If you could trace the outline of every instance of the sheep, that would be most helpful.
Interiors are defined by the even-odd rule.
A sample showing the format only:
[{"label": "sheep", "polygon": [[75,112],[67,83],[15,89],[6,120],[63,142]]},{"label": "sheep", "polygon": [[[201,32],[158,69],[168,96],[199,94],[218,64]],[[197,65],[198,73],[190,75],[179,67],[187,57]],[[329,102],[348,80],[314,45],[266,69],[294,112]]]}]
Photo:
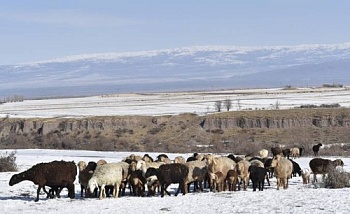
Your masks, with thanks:
[{"label": "sheep", "polygon": [[9,181],[9,185],[12,186],[22,181],[27,180],[32,181],[33,183],[38,185],[37,194],[37,198],[36,196],[35,202],[39,201],[39,194],[41,189],[45,186],[58,186],[62,188],[67,186],[68,190],[68,195],[72,200],[75,196],[75,190],[74,181],[77,174],[77,169],[74,162],[58,161],[54,161],[47,163],[40,163],[33,166],[29,169],[25,171],[18,174],[13,175]]},{"label": "sheep", "polygon": [[198,184],[199,186],[199,191],[203,191],[203,182],[206,178],[208,171],[207,166],[205,161],[195,160],[197,161],[193,161],[187,162],[184,164],[189,167],[189,172],[187,178],[186,183],[190,184],[190,183],[194,182],[194,191],[197,191],[198,189]]},{"label": "sheep", "polygon": [[328,159],[319,158],[315,158],[311,160],[310,159],[309,165],[314,175],[314,177],[313,181],[315,182],[317,181],[316,176],[318,174],[322,174],[324,179],[325,174],[327,174],[331,169],[336,167],[339,166],[343,166],[344,164],[342,160],[341,159],[337,159],[333,161],[332,161]]},{"label": "sheep", "polygon": [[[78,179],[80,184],[81,190],[81,197],[83,197],[83,193],[85,192],[85,196],[88,197],[90,197],[89,191],[86,191],[88,183],[88,182],[92,176],[93,173],[97,166],[97,163],[90,161],[86,166],[86,163],[85,162],[81,161],[79,161],[77,165],[78,165],[79,169]],[[84,164],[85,163],[85,168],[83,168]]]},{"label": "sheep", "polygon": [[281,155],[282,153],[282,149],[279,147],[273,147],[272,146],[271,151],[274,158],[276,155]]},{"label": "sheep", "polygon": [[143,159],[142,158],[142,157],[138,155],[132,154],[130,155],[123,160],[125,162],[129,163],[133,161],[137,161],[136,162]]},{"label": "sheep", "polygon": [[299,164],[292,160],[289,161],[291,161],[293,165],[293,169],[292,173],[293,177],[297,177],[296,176],[297,173],[300,177],[301,175],[301,169]]},{"label": "sheep", "polygon": [[223,173],[219,172],[214,172],[216,173],[209,173],[209,175],[211,179],[212,181],[213,179],[213,184],[212,189],[215,191],[220,192],[225,190],[225,175],[224,177]]},{"label": "sheep", "polygon": [[[223,173],[225,175],[227,175],[227,172],[231,169],[235,169],[236,163],[231,159],[227,157],[215,157],[215,156],[211,154],[207,154],[204,158],[208,167],[208,172],[210,173],[214,173],[219,171]],[[210,184],[212,184],[212,180],[210,178]],[[210,188],[211,190],[213,189],[211,188]]]},{"label": "sheep", "polygon": [[157,169],[159,168],[148,167],[147,170],[145,174],[148,190],[148,196],[154,196],[156,191],[157,188],[158,190],[158,194],[160,191],[160,184],[158,179],[157,177],[158,171]]},{"label": "sheep", "polygon": [[181,156],[178,156],[174,158],[174,163],[180,163],[185,164],[186,162],[185,158]]},{"label": "sheep", "polygon": [[229,191],[236,191],[236,187],[238,183],[239,191],[240,189],[239,180],[237,171],[235,170],[230,170],[227,172],[226,181],[226,182],[228,186]]},{"label": "sheep", "polygon": [[252,165],[248,168],[250,174],[249,177],[252,182],[253,186],[253,191],[256,191],[257,186],[258,188],[259,191],[263,191],[264,187],[264,181],[266,176],[267,178],[267,170],[263,167],[259,167]]},{"label": "sheep", "polygon": [[272,178],[274,174],[274,168],[271,166],[272,162],[273,159],[271,158],[267,158],[264,164],[264,167],[267,169],[269,178]]},{"label": "sheep", "polygon": [[234,161],[236,163],[240,162],[238,161],[244,160],[244,158],[236,157],[235,155],[231,154],[230,153],[227,157]]},{"label": "sheep", "polygon": [[308,168],[303,168],[301,171],[302,181],[303,179],[303,184],[307,184],[310,183],[310,178],[311,170]]},{"label": "sheep", "polygon": [[288,179],[291,178],[292,173],[293,169],[293,165],[291,161],[289,159],[283,158],[279,155],[277,155],[277,156],[273,158],[271,165],[271,166],[275,168],[274,173],[275,171],[275,176],[277,180],[277,190],[279,190],[279,186],[283,186],[284,190],[288,188]]},{"label": "sheep", "polygon": [[107,161],[103,159],[100,159],[99,162],[98,160],[96,164],[98,165],[102,165],[107,163]]},{"label": "sheep", "polygon": [[140,161],[137,161],[136,168],[137,170],[141,170],[144,177],[146,178],[148,177],[145,177],[145,174],[147,170],[147,168],[151,167],[156,168],[158,168],[165,163],[161,162],[146,162],[142,160],[138,160]]},{"label": "sheep", "polygon": [[142,159],[143,160],[146,162],[153,162],[154,161],[152,157],[151,157],[147,154],[145,154]]},{"label": "sheep", "polygon": [[284,149],[283,148],[282,153],[284,157],[289,159],[290,158],[291,150],[289,149]]},{"label": "sheep", "polygon": [[165,154],[160,154],[156,157],[157,159],[157,161],[162,162],[164,162],[164,159],[169,159],[169,157]]},{"label": "sheep", "polygon": [[259,156],[262,158],[267,158],[268,156],[268,151],[269,150],[263,149],[259,151]]},{"label": "sheep", "polygon": [[236,164],[236,170],[238,174],[239,177],[243,183],[243,190],[246,190],[249,180],[249,166],[252,164],[248,161],[244,160],[240,161]]},{"label": "sheep", "polygon": [[77,164],[79,171],[81,171],[85,169],[87,165],[85,161],[79,161]]},{"label": "sheep", "polygon": [[106,164],[97,166],[91,178],[88,183],[88,188],[92,194],[95,189],[96,188],[100,188],[99,198],[100,200],[104,198],[106,198],[106,192],[105,188],[107,185],[112,186],[114,187],[113,191],[113,195],[116,199],[117,198],[119,194],[119,189],[121,185],[124,178],[123,177],[123,167],[118,163],[108,163]]},{"label": "sheep", "polygon": [[319,143],[320,144],[313,145],[312,149],[314,153],[314,156],[318,156],[318,153],[321,146],[322,148],[323,144]]},{"label": "sheep", "polygon": [[142,196],[144,195],[146,180],[143,176],[141,170],[137,170],[136,167],[136,162],[134,162],[129,165],[129,171],[127,179],[132,188],[133,195],[136,196]]},{"label": "sheep", "polygon": [[175,195],[176,197],[180,190],[184,196],[187,192],[187,188],[185,188],[187,184],[186,181],[189,171],[189,167],[184,164],[176,163],[172,163],[170,164],[164,164],[159,167],[156,171],[156,175],[160,183],[161,189],[161,197],[165,197],[164,196],[165,191],[169,196],[171,194],[166,190],[169,185],[173,183],[179,183],[179,187]]},{"label": "sheep", "polygon": [[[268,172],[269,171],[265,168],[265,166],[263,162],[262,161],[266,160],[268,159],[261,159],[261,161],[260,160],[256,159],[251,159],[250,162],[251,166],[259,167],[264,168],[266,169],[266,171]],[[269,177],[270,176],[266,172],[266,180],[268,184],[268,186],[270,186]]]},{"label": "sheep", "polygon": [[290,155],[293,156],[291,157],[295,159],[296,158],[300,156],[300,152],[299,148],[295,147],[291,148],[290,149]]}]

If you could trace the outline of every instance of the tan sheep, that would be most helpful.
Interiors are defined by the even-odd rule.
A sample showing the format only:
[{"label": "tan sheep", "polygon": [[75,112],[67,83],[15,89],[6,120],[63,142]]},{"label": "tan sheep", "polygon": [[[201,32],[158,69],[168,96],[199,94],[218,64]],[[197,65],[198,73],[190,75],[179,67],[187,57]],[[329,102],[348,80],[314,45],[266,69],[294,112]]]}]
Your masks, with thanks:
[{"label": "tan sheep", "polygon": [[288,159],[284,158],[279,155],[276,155],[276,157],[274,157],[272,161],[271,166],[275,168],[274,173],[275,171],[275,176],[277,180],[277,189],[278,191],[280,186],[281,186],[285,189],[289,188],[288,187],[288,179],[291,178],[293,169],[293,165],[291,161]]},{"label": "tan sheep", "polygon": [[98,165],[108,164],[107,163],[107,161],[103,159],[101,159],[95,163]]},{"label": "tan sheep", "polygon": [[300,156],[300,152],[299,148],[295,147],[291,148],[290,149],[290,156],[295,159],[296,158]]},{"label": "tan sheep", "polygon": [[185,164],[186,162],[185,158],[182,156],[178,156],[174,158],[174,163],[180,163]]},{"label": "tan sheep", "polygon": [[244,160],[240,161],[236,164],[236,170],[238,174],[238,176],[241,180],[243,183],[243,190],[246,190],[249,180],[250,173],[249,172],[249,166],[252,164],[248,161]]},{"label": "tan sheep", "polygon": [[209,175],[212,181],[213,181],[212,186],[213,184],[212,189],[215,191],[220,192],[225,190],[225,177],[222,172],[217,172],[215,173],[209,173]]},{"label": "tan sheep", "polygon": [[[228,171],[232,169],[235,169],[236,163],[231,159],[227,157],[215,157],[215,156],[211,154],[207,154],[204,158],[208,167],[208,172],[211,173],[215,174],[216,172],[220,172],[224,175],[226,176]],[[212,179],[210,179],[210,183],[212,184],[213,183]],[[213,190],[212,188],[211,186],[211,190]]]}]

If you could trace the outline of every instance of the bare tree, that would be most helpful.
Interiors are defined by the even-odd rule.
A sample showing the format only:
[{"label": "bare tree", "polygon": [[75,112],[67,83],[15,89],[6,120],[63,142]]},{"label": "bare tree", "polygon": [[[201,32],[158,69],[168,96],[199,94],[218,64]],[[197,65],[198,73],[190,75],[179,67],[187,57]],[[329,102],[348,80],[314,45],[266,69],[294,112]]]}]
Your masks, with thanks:
[{"label": "bare tree", "polygon": [[240,99],[238,99],[237,102],[237,106],[238,110],[241,110],[241,106]]},{"label": "bare tree", "polygon": [[222,105],[222,101],[216,101],[215,104],[215,109],[218,111],[216,112],[221,112]]},{"label": "bare tree", "polygon": [[232,101],[228,98],[224,100],[224,106],[228,112],[231,108],[232,106]]}]

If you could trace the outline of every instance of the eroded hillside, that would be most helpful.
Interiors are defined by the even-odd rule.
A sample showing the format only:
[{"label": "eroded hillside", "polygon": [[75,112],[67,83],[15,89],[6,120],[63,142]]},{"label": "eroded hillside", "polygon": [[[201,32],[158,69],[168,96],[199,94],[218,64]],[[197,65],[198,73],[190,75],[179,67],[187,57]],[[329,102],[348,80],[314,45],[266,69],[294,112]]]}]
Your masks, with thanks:
[{"label": "eroded hillside", "polygon": [[266,148],[280,144],[284,146],[300,146],[305,148],[307,154],[310,153],[310,146],[320,142],[324,144],[339,145],[338,152],[344,155],[347,151],[347,146],[341,145],[349,143],[350,115],[350,108],[336,108],[332,109],[304,109],[282,110],[240,111],[236,111],[199,116],[194,114],[184,114],[173,116],[120,116],[106,117],[31,119],[4,118],[0,124],[1,148],[44,148],[131,151],[180,152],[219,152],[254,153],[262,148]]}]

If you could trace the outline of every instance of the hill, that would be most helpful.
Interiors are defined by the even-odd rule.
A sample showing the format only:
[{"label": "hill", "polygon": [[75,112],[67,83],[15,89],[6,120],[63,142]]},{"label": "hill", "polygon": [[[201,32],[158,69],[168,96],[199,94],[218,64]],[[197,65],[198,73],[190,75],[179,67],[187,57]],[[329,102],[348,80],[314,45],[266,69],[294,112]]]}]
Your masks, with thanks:
[{"label": "hill", "polygon": [[298,86],[317,86],[327,83],[340,83],[346,85],[350,84],[349,70],[350,66],[350,43],[330,45],[312,45],[257,47],[211,46],[190,47],[164,50],[122,53],[108,53],[71,56],[47,61],[0,66],[0,98],[16,95],[28,97],[59,96],[72,96],[135,92],[148,92],[198,90],[257,87],[283,87],[287,85]]}]

